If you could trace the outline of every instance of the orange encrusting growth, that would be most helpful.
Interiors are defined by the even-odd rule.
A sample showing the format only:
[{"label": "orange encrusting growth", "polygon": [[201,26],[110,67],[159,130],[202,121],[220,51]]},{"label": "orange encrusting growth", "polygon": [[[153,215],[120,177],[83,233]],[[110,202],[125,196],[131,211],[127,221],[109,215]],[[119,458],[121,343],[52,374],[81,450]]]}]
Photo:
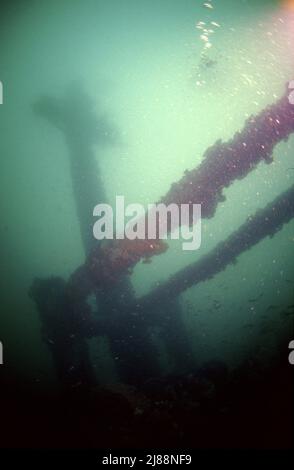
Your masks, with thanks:
[{"label": "orange encrusting growth", "polygon": [[161,240],[144,240],[136,239],[132,240],[126,239],[121,240],[108,240],[101,244],[93,250],[87,262],[87,266],[92,275],[92,278],[99,284],[105,282],[107,283],[114,282],[124,274],[131,273],[132,269],[140,260],[144,260],[148,261],[152,256],[164,253],[168,247],[167,243]]}]

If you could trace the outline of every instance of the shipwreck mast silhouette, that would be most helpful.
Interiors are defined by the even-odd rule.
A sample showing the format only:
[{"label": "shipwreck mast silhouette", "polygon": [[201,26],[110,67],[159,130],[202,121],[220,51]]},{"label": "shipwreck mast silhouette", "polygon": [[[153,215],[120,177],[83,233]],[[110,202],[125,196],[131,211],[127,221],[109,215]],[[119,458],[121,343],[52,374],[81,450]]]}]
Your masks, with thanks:
[{"label": "shipwreck mast silhouette", "polygon": [[[99,244],[92,235],[93,219],[93,209],[96,204],[108,202],[93,146],[99,146],[101,151],[105,146],[114,145],[118,142],[118,135],[105,116],[96,117],[91,101],[82,88],[80,84],[76,83],[68,89],[64,97],[58,98],[43,96],[33,106],[34,112],[45,119],[63,133],[69,152],[72,186],[84,249],[86,256]],[[87,344],[85,338],[93,333],[82,325],[92,323],[89,306],[83,301],[82,309],[78,300],[72,306],[64,292],[66,284],[62,279],[53,278],[48,280],[36,279],[30,292],[37,304],[42,320],[44,337],[54,357],[59,377],[69,383],[77,381],[80,376],[84,374],[82,381],[89,382],[93,381],[94,373],[91,367]],[[102,314],[108,318],[117,318],[107,335],[110,343],[110,348],[120,377],[128,383],[137,383],[159,373],[158,354],[146,324],[134,316],[122,315],[134,305],[135,299],[130,281],[125,275],[110,289],[106,286],[93,287],[99,318]],[[175,317],[177,336],[173,335],[174,328],[167,326],[166,331],[171,330],[165,341],[169,354],[174,356],[175,362],[188,364],[191,355],[181,347],[186,340],[184,327],[180,317],[180,305],[175,302],[172,309],[178,313]],[[73,368],[72,357],[77,357],[77,363]],[[175,354],[174,348],[179,343],[178,351],[182,353]],[[67,325],[63,329],[58,326],[60,322]]]}]

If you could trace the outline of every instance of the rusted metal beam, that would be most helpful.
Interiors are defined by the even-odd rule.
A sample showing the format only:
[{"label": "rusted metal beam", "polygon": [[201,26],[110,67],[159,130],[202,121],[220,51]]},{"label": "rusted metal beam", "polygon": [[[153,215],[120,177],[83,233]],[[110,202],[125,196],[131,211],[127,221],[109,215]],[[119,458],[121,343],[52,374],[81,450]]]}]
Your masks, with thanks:
[{"label": "rusted metal beam", "polygon": [[[186,171],[184,176],[178,183],[174,183],[167,194],[159,201],[165,204],[201,204],[203,218],[213,218],[218,202],[225,200],[222,191],[236,180],[244,178],[262,161],[271,164],[273,148],[276,144],[287,139],[294,130],[294,106],[289,99],[289,91],[288,87],[282,98],[255,116],[250,117],[246,122],[242,131],[237,132],[233,138],[227,143],[217,142],[205,152],[203,162],[192,171]],[[84,265],[77,270],[71,277],[69,287],[75,295],[86,296],[94,286],[112,285],[124,275],[128,274],[141,259],[163,253],[166,249],[166,245],[161,239],[151,240],[136,240],[110,240],[95,247],[88,256]]]}]

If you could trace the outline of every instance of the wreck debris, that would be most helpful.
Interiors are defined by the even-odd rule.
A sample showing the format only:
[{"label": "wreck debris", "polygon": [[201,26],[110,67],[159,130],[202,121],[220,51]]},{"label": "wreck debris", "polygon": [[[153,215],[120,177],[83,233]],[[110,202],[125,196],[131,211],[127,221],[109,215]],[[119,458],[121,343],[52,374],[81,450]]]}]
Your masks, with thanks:
[{"label": "wreck debris", "polygon": [[[274,146],[281,141],[287,139],[294,130],[294,107],[289,101],[288,86],[284,96],[274,104],[268,107],[258,115],[250,117],[246,122],[242,131],[237,132],[229,142],[224,143],[220,140],[205,152],[203,161],[197,168],[185,172],[184,176],[179,182],[172,185],[169,191],[160,201],[166,205],[172,204],[201,204],[202,218],[212,218],[219,203],[225,200],[222,192],[225,187],[229,187],[235,180],[245,178],[261,161],[272,163],[272,154]],[[150,241],[135,240],[126,242],[126,240],[113,240],[103,246],[94,247],[87,259],[85,265],[81,268],[83,277],[87,278],[95,286],[108,284],[116,280],[112,277],[118,278],[119,273],[124,274],[129,272],[139,260],[165,251],[165,246],[162,240]],[[70,282],[74,289],[79,289],[79,284],[75,285],[75,273]],[[171,227],[167,227],[168,232]]]},{"label": "wreck debris", "polygon": [[258,210],[255,215],[249,217],[245,223],[224,241],[219,243],[213,250],[196,262],[191,264],[179,271],[166,282],[141,299],[139,303],[146,308],[146,305],[154,305],[159,302],[163,302],[165,298],[175,298],[190,287],[211,278],[223,270],[231,263],[235,263],[238,256],[249,249],[268,236],[272,237],[287,223],[294,217],[294,185],[289,189],[283,193],[270,203],[263,209]]}]

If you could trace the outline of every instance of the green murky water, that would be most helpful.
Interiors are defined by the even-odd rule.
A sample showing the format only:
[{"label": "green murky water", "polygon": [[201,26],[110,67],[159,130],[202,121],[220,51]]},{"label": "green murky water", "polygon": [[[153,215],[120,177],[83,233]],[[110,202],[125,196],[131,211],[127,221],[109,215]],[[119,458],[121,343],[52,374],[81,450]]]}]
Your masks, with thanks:
[{"label": "green murky water", "polygon": [[[108,202],[114,204],[116,194],[124,195],[127,203],[136,202],[146,205],[159,199],[184,172],[198,165],[206,148],[219,139],[229,140],[250,114],[256,114],[283,94],[286,82],[293,78],[293,16],[279,1],[211,1],[212,9],[194,0],[61,1],[20,3],[14,6],[8,3],[0,7],[0,74],[4,92],[4,104],[0,106],[1,270],[1,304],[0,335],[4,343],[5,360],[12,375],[24,380],[56,381],[49,350],[41,340],[39,314],[27,293],[34,278],[56,275],[67,278],[85,258],[74,201],[67,144],[62,131],[34,114],[31,106],[43,93],[61,98],[72,81],[79,81],[91,100],[97,115],[105,116],[117,131],[117,141],[105,146],[99,140],[94,148]],[[269,361],[273,353],[293,335],[293,317],[283,314],[293,302],[293,222],[288,224],[272,239],[266,239],[240,257],[236,265],[231,266],[211,280],[191,289],[181,296],[182,315],[187,337],[195,355],[195,366],[207,360],[218,358],[232,365],[259,353],[261,360]],[[138,264],[130,277],[137,296],[141,296],[182,267],[198,259],[240,226],[248,216],[264,206],[293,183],[294,136],[275,147],[274,161],[271,165],[261,164],[243,180],[236,182],[225,191],[226,201],[219,206],[213,219],[203,220],[202,246],[196,253],[182,252],[180,242],[170,242],[170,251],[147,264]],[[102,379],[107,382],[115,380],[115,358],[110,358],[107,337],[99,341],[91,339],[91,357]],[[159,349],[164,372],[172,371],[172,362],[159,340]]]}]

